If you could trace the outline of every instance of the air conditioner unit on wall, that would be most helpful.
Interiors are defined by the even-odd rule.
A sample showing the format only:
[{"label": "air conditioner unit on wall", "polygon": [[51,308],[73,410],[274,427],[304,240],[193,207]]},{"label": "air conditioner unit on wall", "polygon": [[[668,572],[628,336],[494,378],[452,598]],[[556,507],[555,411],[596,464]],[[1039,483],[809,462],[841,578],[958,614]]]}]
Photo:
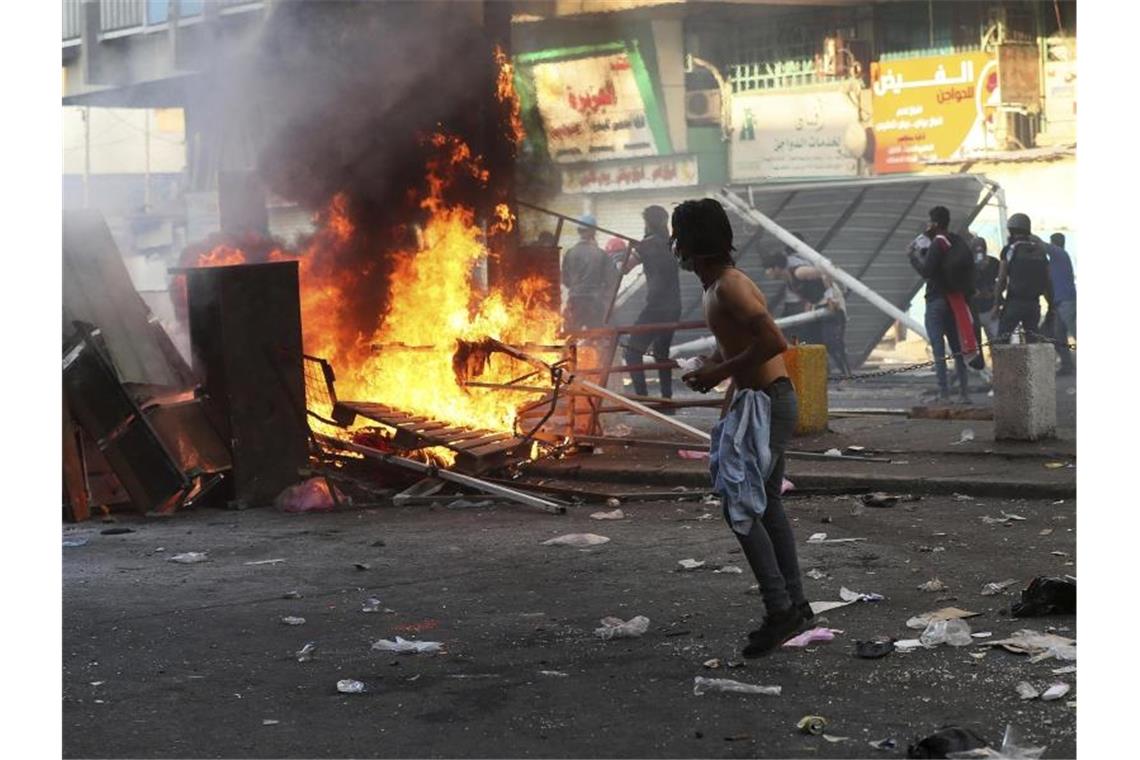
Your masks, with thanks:
[{"label": "air conditioner unit on wall", "polygon": [[715,125],[720,123],[722,110],[722,96],[720,91],[716,89],[686,91],[685,100],[685,111],[688,124],[693,125]]}]

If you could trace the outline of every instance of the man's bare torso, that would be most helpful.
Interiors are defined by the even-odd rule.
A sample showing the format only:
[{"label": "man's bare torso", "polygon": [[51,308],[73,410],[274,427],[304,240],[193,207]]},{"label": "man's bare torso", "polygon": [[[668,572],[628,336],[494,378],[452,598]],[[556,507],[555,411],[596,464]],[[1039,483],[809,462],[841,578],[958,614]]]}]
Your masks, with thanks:
[{"label": "man's bare torso", "polygon": [[[703,307],[707,323],[717,342],[718,350],[722,359],[729,359],[746,350],[756,338],[750,334],[746,324],[739,320],[723,302],[725,298],[723,291],[730,287],[738,298],[755,299],[763,310],[767,312],[767,303],[762,291],[750,278],[738,269],[730,267],[725,270],[713,285],[706,290],[703,296]],[[787,376],[787,370],[781,354],[762,364],[744,368],[732,375],[736,388],[765,389],[778,378]]]}]

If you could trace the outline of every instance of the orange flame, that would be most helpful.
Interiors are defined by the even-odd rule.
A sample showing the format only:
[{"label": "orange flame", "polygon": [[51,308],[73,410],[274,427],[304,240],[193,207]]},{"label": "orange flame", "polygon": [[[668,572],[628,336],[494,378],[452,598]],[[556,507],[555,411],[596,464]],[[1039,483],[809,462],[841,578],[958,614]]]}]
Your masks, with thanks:
[{"label": "orange flame", "polygon": [[500,102],[507,104],[509,110],[507,135],[516,147],[526,137],[521,117],[521,106],[519,98],[514,86],[514,65],[501,47],[497,45],[494,52],[495,61],[498,68],[498,73],[496,85],[496,96]]},{"label": "orange flame", "polygon": [[[489,254],[472,209],[448,203],[443,196],[456,176],[467,175],[485,184],[490,175],[467,145],[455,136],[438,133],[428,139],[437,152],[426,168],[427,192],[419,204],[428,214],[420,249],[377,253],[396,258],[388,285],[389,309],[373,335],[344,335],[343,310],[353,308],[345,292],[360,272],[337,264],[337,254],[355,235],[345,196],[337,195],[317,217],[318,227],[299,263],[305,353],[329,359],[336,371],[338,398],[381,402],[404,411],[468,427],[511,432],[520,405],[535,398],[530,394],[462,386],[455,376],[452,360],[460,342],[492,337],[513,345],[554,343],[560,318],[549,302],[551,284],[535,275],[513,285],[513,296],[497,289],[485,293],[476,285],[475,268]],[[530,367],[499,353],[490,359],[480,381],[499,384],[531,371]],[[241,263],[247,258],[240,249],[222,245],[200,257],[200,267]],[[489,229],[504,233],[512,229],[516,220],[507,204],[499,204]],[[268,258],[278,260],[294,257],[276,250]],[[448,464],[445,452],[434,452]]]}]

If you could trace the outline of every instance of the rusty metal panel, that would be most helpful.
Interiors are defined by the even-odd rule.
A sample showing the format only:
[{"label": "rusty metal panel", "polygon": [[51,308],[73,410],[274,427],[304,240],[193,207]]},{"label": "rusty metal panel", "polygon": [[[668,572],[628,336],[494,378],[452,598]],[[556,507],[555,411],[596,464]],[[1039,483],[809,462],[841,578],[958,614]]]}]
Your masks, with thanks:
[{"label": "rusty metal panel", "polygon": [[211,423],[229,447],[233,465],[232,478],[235,500],[250,505],[269,504],[283,489],[299,481],[298,470],[306,465],[308,456],[308,428],[305,413],[305,387],[302,363],[301,321],[297,261],[186,270],[191,342],[195,359],[195,372],[203,378],[204,404]]}]

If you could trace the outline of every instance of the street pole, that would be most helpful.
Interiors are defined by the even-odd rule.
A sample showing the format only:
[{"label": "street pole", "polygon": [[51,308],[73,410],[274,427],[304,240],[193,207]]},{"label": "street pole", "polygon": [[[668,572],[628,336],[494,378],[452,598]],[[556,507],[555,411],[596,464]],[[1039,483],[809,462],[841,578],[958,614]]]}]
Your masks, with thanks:
[{"label": "street pole", "polygon": [[90,106],[85,106],[83,110],[84,132],[84,164],[83,185],[84,207],[89,208],[90,202]]}]

